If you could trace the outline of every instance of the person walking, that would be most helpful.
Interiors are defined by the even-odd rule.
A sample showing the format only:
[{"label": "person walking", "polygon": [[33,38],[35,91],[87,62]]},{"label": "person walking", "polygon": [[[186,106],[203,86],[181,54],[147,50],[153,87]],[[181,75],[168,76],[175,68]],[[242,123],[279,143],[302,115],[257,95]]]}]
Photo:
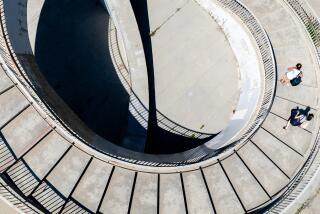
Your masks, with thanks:
[{"label": "person walking", "polygon": [[294,67],[290,67],[286,70],[288,70],[280,79],[281,84],[287,86],[288,86],[290,82],[292,86],[296,86],[300,84],[302,81],[303,76],[302,69],[302,65],[303,64],[299,63]]},{"label": "person walking", "polygon": [[305,110],[299,109],[298,107],[296,108],[291,110],[291,114],[287,122],[286,126],[283,127],[283,129],[287,129],[291,126],[297,126],[304,129],[308,126],[310,122],[314,117],[315,116],[311,113],[309,113],[311,108],[309,107],[308,106]]}]

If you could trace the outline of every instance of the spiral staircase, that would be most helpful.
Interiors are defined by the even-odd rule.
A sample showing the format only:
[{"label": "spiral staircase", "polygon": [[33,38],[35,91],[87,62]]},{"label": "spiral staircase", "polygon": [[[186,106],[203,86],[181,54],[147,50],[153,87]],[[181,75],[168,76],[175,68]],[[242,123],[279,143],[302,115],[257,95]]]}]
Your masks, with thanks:
[{"label": "spiral staircase", "polygon": [[[158,156],[138,154],[112,145],[108,151],[103,151],[83,139],[64,122],[41,96],[25,70],[11,43],[5,6],[8,1],[1,0],[0,62],[0,195],[2,200],[10,205],[15,212],[26,213],[131,213],[147,214],[159,213],[294,213],[318,190],[320,161],[319,146],[319,100],[320,20],[316,17],[320,10],[303,0],[267,0],[263,1],[241,0],[195,0],[199,5],[210,12],[210,2],[218,5],[241,22],[242,26],[251,35],[261,59],[261,65],[264,71],[264,85],[261,103],[254,117],[241,132],[237,139],[217,151],[210,148],[210,144],[205,144],[182,154]],[[281,129],[286,123],[290,110],[298,106],[302,108],[309,106],[316,117],[306,129],[291,127],[287,130]],[[106,7],[113,19],[115,27],[120,33],[127,33],[121,24],[127,25],[124,10],[130,8],[129,1],[105,0]],[[304,64],[304,78],[302,84],[296,87],[282,86],[277,79],[283,74],[287,67],[299,61]],[[132,48],[125,44],[125,48],[130,62],[125,71],[129,73],[136,66]]]}]

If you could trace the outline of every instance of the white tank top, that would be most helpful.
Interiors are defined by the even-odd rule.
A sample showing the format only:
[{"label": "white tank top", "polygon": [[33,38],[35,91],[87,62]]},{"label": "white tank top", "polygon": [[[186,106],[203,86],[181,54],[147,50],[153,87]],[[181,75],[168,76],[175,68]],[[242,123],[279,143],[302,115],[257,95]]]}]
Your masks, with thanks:
[{"label": "white tank top", "polygon": [[299,75],[301,71],[297,69],[293,69],[292,71],[287,72],[286,76],[287,76],[288,79],[291,80],[298,76]]}]

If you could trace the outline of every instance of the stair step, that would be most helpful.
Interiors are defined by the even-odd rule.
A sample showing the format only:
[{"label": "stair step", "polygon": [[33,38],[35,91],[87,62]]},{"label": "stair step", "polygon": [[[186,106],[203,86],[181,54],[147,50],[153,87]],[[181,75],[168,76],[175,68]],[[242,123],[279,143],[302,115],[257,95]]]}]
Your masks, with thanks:
[{"label": "stair step", "polygon": [[23,112],[1,130],[2,133],[11,148],[17,157],[19,157],[36,143],[49,132],[51,128],[45,120],[37,113],[35,109],[31,106]]}]

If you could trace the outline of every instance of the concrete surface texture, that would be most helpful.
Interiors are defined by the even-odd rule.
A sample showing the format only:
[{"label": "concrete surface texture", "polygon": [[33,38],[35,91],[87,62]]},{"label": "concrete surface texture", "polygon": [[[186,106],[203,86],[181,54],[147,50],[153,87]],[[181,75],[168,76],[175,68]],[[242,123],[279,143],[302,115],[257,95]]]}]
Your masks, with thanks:
[{"label": "concrete surface texture", "polygon": [[2,213],[9,214],[20,214],[23,212],[19,212],[14,206],[10,206],[7,201],[3,200],[5,199],[0,198],[0,208]]},{"label": "concrete surface texture", "polygon": [[[314,144],[319,130],[319,68],[312,42],[307,35],[305,28],[289,6],[281,0],[260,1],[242,0],[245,5],[254,13],[268,33],[274,49],[280,78],[286,68],[300,61],[304,67],[304,76],[302,84],[296,87],[285,87],[278,83],[276,96],[271,111],[258,131],[251,136],[248,142],[208,161],[188,166],[172,167],[141,166],[142,161],[137,164],[131,164],[105,155],[83,144],[58,127],[54,121],[47,117],[38,105],[28,94],[23,85],[18,82],[13,71],[8,68],[1,54],[0,81],[0,151],[0,176],[10,183],[29,203],[33,203],[41,213],[139,213],[236,213],[261,212],[260,208],[277,198],[297,174],[310,154],[310,150]],[[292,109],[298,106],[303,109],[311,105],[311,110],[316,116],[308,128],[291,127],[287,130],[282,129]],[[318,210],[317,205],[313,205],[304,212],[314,213]],[[3,42],[3,33],[0,28],[0,42]],[[319,202],[315,196],[314,204]],[[0,46],[3,51],[7,51],[4,47]]]},{"label": "concrete surface texture", "polygon": [[306,2],[310,4],[310,6],[316,14],[320,20],[320,1],[316,0],[306,0]]},{"label": "concrete surface texture", "polygon": [[172,120],[181,125],[194,130],[207,133],[216,133],[222,130],[226,126],[236,107],[239,96],[239,86],[240,76],[236,59],[224,32],[214,19],[194,1],[183,0],[163,1],[152,0],[148,2],[148,8],[150,16],[150,27],[153,50],[154,65],[155,73],[155,84],[157,109]]}]

